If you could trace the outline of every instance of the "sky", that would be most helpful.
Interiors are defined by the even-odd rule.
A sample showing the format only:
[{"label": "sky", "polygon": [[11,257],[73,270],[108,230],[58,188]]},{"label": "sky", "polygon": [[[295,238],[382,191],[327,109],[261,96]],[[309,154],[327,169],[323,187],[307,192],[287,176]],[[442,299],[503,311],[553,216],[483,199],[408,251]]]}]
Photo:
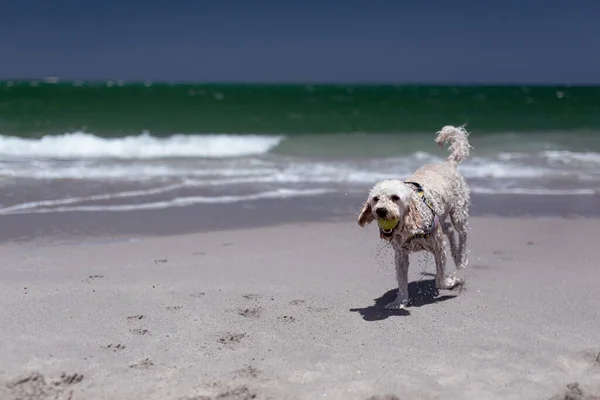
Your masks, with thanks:
[{"label": "sky", "polygon": [[54,76],[64,79],[239,82],[490,83],[547,83],[600,84],[600,1],[508,0],[362,0],[212,0],[132,1],[128,0],[19,0],[3,2],[0,12],[0,79],[38,78]]}]

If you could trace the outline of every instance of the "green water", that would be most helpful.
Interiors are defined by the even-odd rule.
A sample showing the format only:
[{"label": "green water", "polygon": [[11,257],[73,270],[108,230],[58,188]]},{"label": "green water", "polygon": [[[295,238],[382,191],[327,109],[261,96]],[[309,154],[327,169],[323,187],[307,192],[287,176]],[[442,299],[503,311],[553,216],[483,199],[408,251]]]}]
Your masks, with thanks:
[{"label": "green water", "polygon": [[0,82],[0,134],[31,137],[77,131],[83,131],[103,136],[119,136],[134,135],[146,130],[158,137],[175,133],[244,133],[299,134],[364,132],[369,133],[433,133],[445,124],[459,125],[468,122],[469,128],[480,132],[594,131],[600,130],[600,86],[438,86],[416,85],[318,85],[162,84],[60,83],[28,82]]}]

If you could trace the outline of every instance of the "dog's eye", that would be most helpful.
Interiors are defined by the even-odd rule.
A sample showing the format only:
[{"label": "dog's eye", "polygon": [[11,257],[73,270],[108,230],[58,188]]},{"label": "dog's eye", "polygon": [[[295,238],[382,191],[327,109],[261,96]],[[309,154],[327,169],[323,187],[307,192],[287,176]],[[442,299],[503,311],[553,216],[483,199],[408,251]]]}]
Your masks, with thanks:
[{"label": "dog's eye", "polygon": [[372,200],[375,204],[376,203],[379,201],[379,198],[377,197],[373,197]]},{"label": "dog's eye", "polygon": [[393,200],[394,202],[399,200],[400,199],[399,196],[395,195],[392,195],[391,198],[392,202]]}]

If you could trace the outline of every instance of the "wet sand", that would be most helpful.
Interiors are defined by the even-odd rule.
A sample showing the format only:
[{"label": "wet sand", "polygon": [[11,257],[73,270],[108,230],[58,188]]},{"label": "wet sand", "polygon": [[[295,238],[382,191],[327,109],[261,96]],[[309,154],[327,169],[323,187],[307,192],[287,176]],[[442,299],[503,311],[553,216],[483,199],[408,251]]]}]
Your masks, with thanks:
[{"label": "wet sand", "polygon": [[[45,212],[16,214],[0,214],[3,228],[0,232],[0,243],[37,240],[78,239],[82,237],[142,237],[171,235],[264,227],[294,223],[348,221],[354,220],[370,188],[358,193],[337,193],[316,196],[228,203],[194,205],[183,207],[160,208],[153,210],[73,212],[57,212],[48,207]],[[555,196],[527,195],[487,195],[473,194],[470,216],[498,217],[575,218],[600,218],[600,195],[578,196],[565,195]],[[95,206],[111,204],[115,200],[94,201]],[[16,202],[27,201],[25,196]]]},{"label": "wet sand", "polygon": [[393,252],[379,241],[375,226],[361,230],[351,217],[341,222],[299,222],[269,226],[163,236],[47,236],[1,244],[2,262],[0,266],[0,399],[198,399],[349,399],[536,399],[565,398],[565,391],[587,399],[600,395],[600,335],[598,219],[471,218],[470,266],[461,273],[467,283],[462,291],[436,291],[433,284],[434,261],[416,254],[410,268],[412,306],[406,314],[385,312],[383,305],[394,297]]}]

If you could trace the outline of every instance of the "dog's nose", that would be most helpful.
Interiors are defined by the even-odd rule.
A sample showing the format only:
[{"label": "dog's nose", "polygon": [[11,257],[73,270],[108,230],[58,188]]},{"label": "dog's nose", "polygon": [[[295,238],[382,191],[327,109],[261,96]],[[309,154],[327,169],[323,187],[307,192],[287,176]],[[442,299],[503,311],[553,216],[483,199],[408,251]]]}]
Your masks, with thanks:
[{"label": "dog's nose", "polygon": [[377,208],[376,211],[377,216],[381,218],[385,218],[387,215],[387,210],[384,208]]}]

